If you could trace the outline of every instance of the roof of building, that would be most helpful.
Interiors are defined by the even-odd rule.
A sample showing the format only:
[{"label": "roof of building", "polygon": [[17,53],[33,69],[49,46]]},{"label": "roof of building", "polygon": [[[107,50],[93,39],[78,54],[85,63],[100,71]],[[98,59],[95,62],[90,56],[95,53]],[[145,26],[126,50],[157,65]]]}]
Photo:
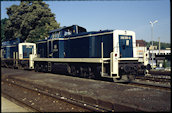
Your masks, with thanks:
[{"label": "roof of building", "polygon": [[136,40],[136,46],[140,45],[138,46],[140,47],[146,47],[146,42],[143,40]]}]

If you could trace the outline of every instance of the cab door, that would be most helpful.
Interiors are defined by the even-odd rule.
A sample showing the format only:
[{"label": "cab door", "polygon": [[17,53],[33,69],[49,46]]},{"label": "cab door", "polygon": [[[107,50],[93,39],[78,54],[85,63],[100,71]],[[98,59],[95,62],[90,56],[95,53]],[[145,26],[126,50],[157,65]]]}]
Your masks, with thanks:
[{"label": "cab door", "polygon": [[120,35],[119,36],[119,42],[120,56],[122,58],[128,58],[133,57],[133,49],[132,36]]},{"label": "cab door", "polygon": [[48,40],[47,43],[47,48],[48,56],[47,54],[48,58],[52,58],[53,56],[53,41],[52,40]]},{"label": "cab door", "polygon": [[53,48],[52,52],[53,54],[53,58],[59,58],[59,43],[58,45],[59,41],[58,40],[54,40],[53,43]]}]

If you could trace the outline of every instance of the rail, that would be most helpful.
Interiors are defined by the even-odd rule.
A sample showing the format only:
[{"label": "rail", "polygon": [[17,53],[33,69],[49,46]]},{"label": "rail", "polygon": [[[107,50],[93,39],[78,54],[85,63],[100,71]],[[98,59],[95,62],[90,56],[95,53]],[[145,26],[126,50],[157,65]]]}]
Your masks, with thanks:
[{"label": "rail", "polygon": [[[91,104],[85,103],[85,102],[70,98],[65,97],[65,95],[71,95],[67,93],[68,92],[63,91],[62,90],[60,95],[55,95],[49,92],[40,90],[36,88],[31,88],[23,86],[20,85],[14,82],[14,78],[13,80],[11,79],[6,79],[6,80],[1,82],[2,85],[6,85],[4,84],[9,85],[10,83],[10,87],[16,87],[24,89],[22,90],[27,90],[32,92],[32,93],[36,93],[40,95],[44,95],[48,98],[50,97],[55,99],[53,100],[61,101],[61,102],[66,104],[64,105],[70,104],[71,107],[71,105],[76,106],[80,109],[84,109],[84,111],[96,111],[101,112],[110,111],[107,109],[103,108],[100,106],[96,105],[96,106]],[[33,109],[39,112],[44,112],[47,110],[43,109],[45,110],[38,109],[40,108],[34,107],[31,103],[31,105],[27,103],[24,103],[23,101],[12,96],[6,92],[1,92],[6,95],[7,95],[12,98],[23,104],[28,107]],[[42,106],[40,105],[39,105],[40,107]],[[29,94],[31,95],[33,94]],[[19,98],[21,98],[20,96]],[[34,98],[36,98],[35,96]]]}]

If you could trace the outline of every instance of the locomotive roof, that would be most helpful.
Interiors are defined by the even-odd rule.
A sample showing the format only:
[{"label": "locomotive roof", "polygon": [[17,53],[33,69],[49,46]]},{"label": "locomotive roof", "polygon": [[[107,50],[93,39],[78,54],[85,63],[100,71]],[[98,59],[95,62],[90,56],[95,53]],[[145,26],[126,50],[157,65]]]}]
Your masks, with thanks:
[{"label": "locomotive roof", "polygon": [[[104,30],[100,31],[95,31],[85,32],[77,34],[69,35],[62,37],[60,38],[67,38],[74,37],[87,35],[96,34],[103,33],[112,32],[114,30]],[[36,41],[39,42],[46,41],[50,39],[44,39],[42,40]]]},{"label": "locomotive roof", "polygon": [[80,36],[87,35],[91,34],[89,35],[93,34],[97,34],[101,33],[112,32],[114,30],[103,30],[101,31],[95,31],[85,32],[77,34],[65,36],[64,38],[71,37],[75,37]]},{"label": "locomotive roof", "polygon": [[[68,35],[63,37],[58,37],[61,38],[65,38],[74,37],[87,35],[96,34],[108,32],[112,32],[114,30],[99,30],[101,31],[97,31],[83,32],[81,33]],[[67,26],[65,26],[61,28],[50,31],[49,34],[57,31],[57,32],[62,30],[67,29],[71,27],[77,26],[79,25],[72,25],[72,26],[65,27]],[[50,38],[46,39],[45,39],[37,41],[38,42],[46,41],[50,39]],[[81,28],[83,28],[82,26]],[[79,27],[80,27],[81,26],[79,26]],[[84,27],[84,29],[85,29],[85,28]]]},{"label": "locomotive roof", "polygon": [[14,38],[16,39],[12,39],[7,41],[2,42],[2,45],[0,46],[7,46],[12,45],[16,45],[21,42],[20,38]]},{"label": "locomotive roof", "polygon": [[[51,33],[60,31],[64,29],[70,28],[76,26],[83,28],[83,27],[76,25],[73,25],[69,26],[65,27],[67,26],[60,27],[62,28],[55,29],[51,31],[49,31],[49,35]],[[85,28],[84,27],[84,29],[85,29]]]}]

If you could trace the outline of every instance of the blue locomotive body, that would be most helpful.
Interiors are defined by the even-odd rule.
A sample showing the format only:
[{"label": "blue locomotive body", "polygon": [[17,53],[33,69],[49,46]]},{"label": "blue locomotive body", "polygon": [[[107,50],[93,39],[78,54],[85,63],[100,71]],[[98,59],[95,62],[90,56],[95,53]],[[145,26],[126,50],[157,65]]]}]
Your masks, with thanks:
[{"label": "blue locomotive body", "polygon": [[[113,50],[113,30],[109,30],[90,32],[85,32],[87,31],[77,34],[75,34],[64,36],[52,38],[53,34],[55,30],[52,31],[50,33],[50,37],[46,40],[42,40],[37,42],[37,46],[38,54],[40,54],[40,58],[101,58],[101,44],[103,41],[104,47],[104,52],[103,54],[104,58],[110,58],[110,54]],[[122,58],[126,58],[133,57],[133,49],[132,36],[119,35],[119,45],[120,57]],[[64,30],[61,28],[60,30],[56,30],[57,31]],[[53,35],[57,36],[58,32],[55,34]]]},{"label": "blue locomotive body", "polygon": [[[110,52],[114,51],[113,50],[113,35],[112,30],[105,30],[107,31],[91,32],[84,32],[79,34],[64,36],[62,39],[61,37],[52,39],[53,38],[46,39],[48,40],[42,40],[37,42],[37,49],[39,55],[40,53],[40,58],[101,58],[101,44],[103,41],[104,45],[104,56],[105,58],[109,58],[110,56]],[[50,38],[52,36],[52,34],[50,34]],[[100,34],[105,34],[103,35],[98,35]]]},{"label": "blue locomotive body", "polygon": [[1,50],[2,54],[1,54],[3,58],[9,58],[7,59],[12,58],[13,58],[13,52],[17,52],[18,50],[18,44],[20,43],[20,39],[18,37],[17,39],[9,41],[3,42],[2,41]]},{"label": "blue locomotive body", "polygon": [[96,76],[99,75],[102,77],[109,77],[114,79],[119,78],[121,79],[123,75],[136,75],[140,72],[144,72],[145,70],[140,62],[139,63],[136,55],[135,34],[133,31],[119,30],[108,30],[88,32],[87,33],[86,29],[77,25],[72,25],[74,26],[65,27],[51,31],[49,32],[51,36],[47,39],[38,41],[37,43],[37,51],[38,57],[34,59],[35,63],[35,71],[51,71],[62,70],[72,75],[86,76],[89,77],[92,75]]},{"label": "blue locomotive body", "polygon": [[27,43],[23,42],[18,38],[11,40],[3,42],[2,41],[1,52],[1,66],[17,68],[23,68],[28,69],[33,68],[33,63],[29,61],[30,59],[30,55],[35,54],[36,54],[36,51],[33,49],[36,49],[36,44],[31,43]]},{"label": "blue locomotive body", "polygon": [[[112,31],[106,30],[107,31],[92,32],[82,33],[82,35],[69,36],[69,38],[66,44],[69,54],[67,57],[68,58],[101,58],[101,44],[103,41],[104,45],[104,58],[109,58],[110,56],[110,52],[112,52],[112,48],[113,38],[112,38],[113,36]],[[74,38],[76,37],[82,37],[80,38]],[[100,34],[105,34],[103,35],[98,35]]]}]

